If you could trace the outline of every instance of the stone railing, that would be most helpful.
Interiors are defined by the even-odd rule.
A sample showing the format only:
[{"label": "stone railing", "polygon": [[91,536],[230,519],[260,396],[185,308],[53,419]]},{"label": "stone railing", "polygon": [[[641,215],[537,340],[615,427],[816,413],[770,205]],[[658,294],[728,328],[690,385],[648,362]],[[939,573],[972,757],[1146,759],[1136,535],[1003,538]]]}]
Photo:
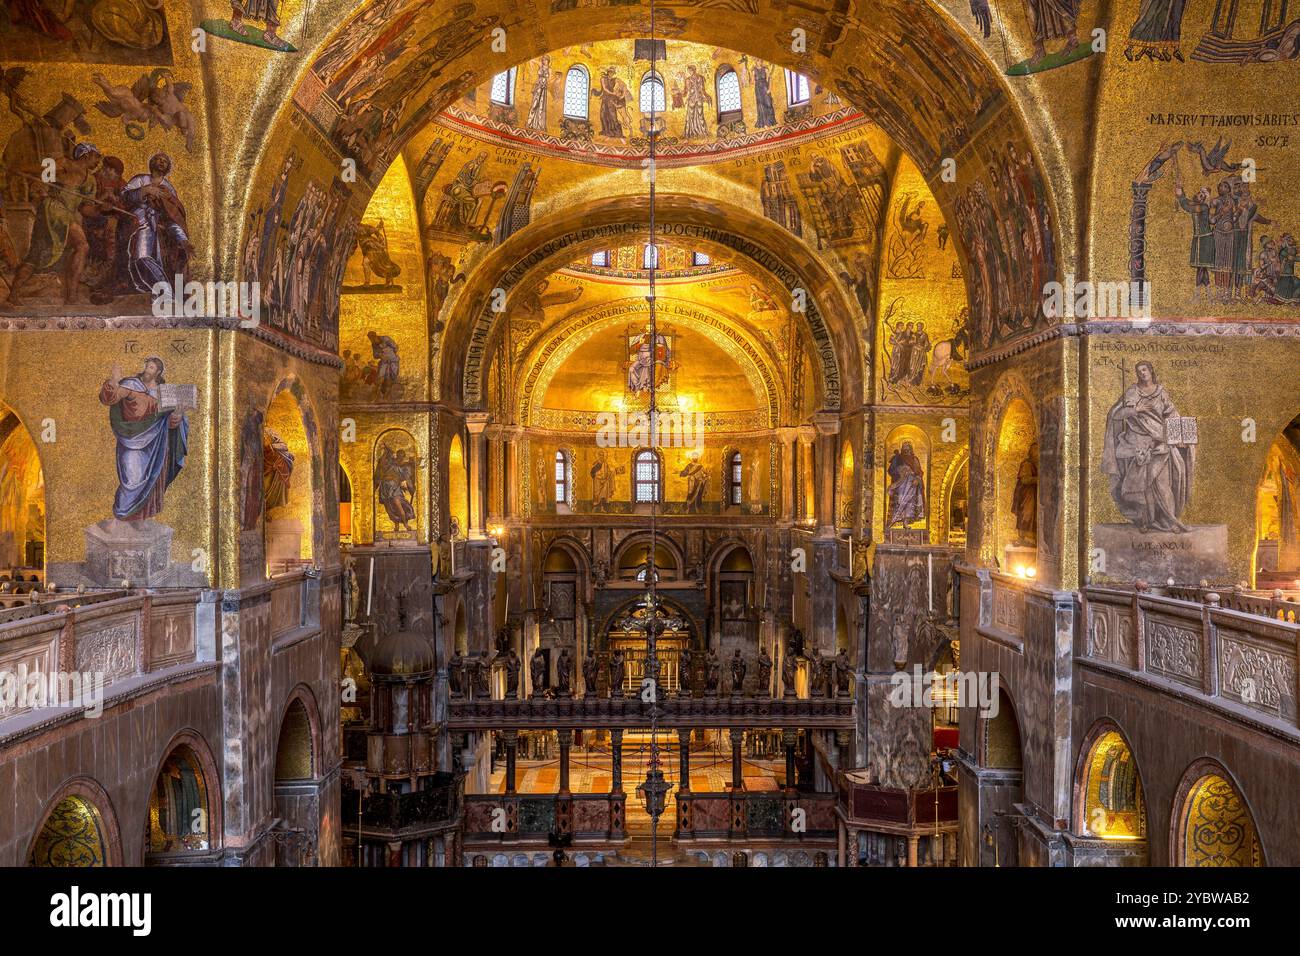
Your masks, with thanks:
[{"label": "stone railing", "polygon": [[626,793],[617,792],[606,794],[470,794],[465,796],[464,839],[467,844],[510,844],[518,842],[547,843],[553,836],[570,837],[573,841],[592,843],[620,842],[626,838],[625,809]]},{"label": "stone railing", "polygon": [[1172,587],[1165,589],[1168,596],[1175,599],[1195,603],[1202,603],[1292,623],[1300,623],[1300,602],[1286,597],[1281,589],[1267,593],[1234,586],[1222,588],[1204,587]]},{"label": "stone railing", "polygon": [[762,841],[825,841],[835,839],[837,828],[835,811],[836,795],[832,793],[804,793],[796,791],[731,791],[723,793],[677,793],[676,798],[676,838],[678,842],[727,840]]},{"label": "stone railing", "polygon": [[[649,706],[638,697],[618,698],[590,697],[580,698],[477,700],[451,699],[448,705],[447,725],[452,731],[518,728],[558,729],[650,726]],[[849,730],[855,726],[853,698],[679,697],[659,700],[659,725],[665,727],[794,727]]]},{"label": "stone railing", "polygon": [[309,568],[298,568],[271,578],[271,629],[273,639],[304,629],[319,626],[319,572]]},{"label": "stone railing", "polygon": [[1079,658],[1155,679],[1167,688],[1228,704],[1230,710],[1264,718],[1293,731],[1297,723],[1297,653],[1300,625],[1268,613],[1233,609],[1214,602],[1201,603],[1125,590],[1088,588],[1083,603],[1085,627],[1075,651]]},{"label": "stone railing", "polygon": [[[8,691],[33,680],[32,675],[42,674],[47,691],[56,682],[62,706],[82,706],[95,683],[102,689],[172,667],[216,660],[216,592],[187,589],[152,593],[113,592],[107,595],[68,595],[66,601],[26,608],[19,618],[0,620],[0,672],[6,679],[0,701],[0,723],[41,706],[41,699],[26,694],[9,701]],[[55,706],[46,695],[45,706]]]}]

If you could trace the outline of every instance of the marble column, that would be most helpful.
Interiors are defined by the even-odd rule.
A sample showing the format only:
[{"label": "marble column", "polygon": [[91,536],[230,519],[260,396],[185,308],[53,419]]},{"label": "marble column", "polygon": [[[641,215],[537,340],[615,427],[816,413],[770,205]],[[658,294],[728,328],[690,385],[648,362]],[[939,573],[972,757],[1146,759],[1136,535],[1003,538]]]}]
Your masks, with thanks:
[{"label": "marble column", "polygon": [[838,439],[840,424],[838,413],[820,412],[813,417],[816,434],[814,446],[814,460],[815,516],[818,537],[832,537],[836,534],[835,495],[835,479],[839,464]]},{"label": "marble column", "polygon": [[[798,486],[796,492],[796,512],[795,519],[797,524],[816,515],[816,487],[815,463],[813,448],[816,436],[816,429],[812,426],[802,426],[797,429],[798,451],[794,476]],[[810,502],[804,498],[801,509],[798,505],[800,496],[806,496],[807,484],[805,476],[809,473],[813,474],[814,500]]]},{"label": "marble column", "polygon": [[571,749],[575,733],[570,729],[562,729],[557,732],[558,736],[560,756],[559,771],[559,794],[566,797],[570,794],[569,778]]},{"label": "marble column", "polygon": [[780,516],[786,524],[792,524],[799,518],[796,512],[798,476],[795,457],[795,445],[798,429],[791,427],[782,427],[775,430],[781,445],[781,491]]},{"label": "marble column", "polygon": [[503,732],[506,745],[506,770],[505,793],[513,795],[516,791],[516,764],[518,737],[518,730],[508,730]]},{"label": "marble column", "polygon": [[689,748],[692,732],[689,728],[678,728],[679,750],[679,793],[687,793],[690,789],[690,752]]},{"label": "marble column", "polygon": [[798,730],[787,728],[782,731],[782,740],[785,752],[786,791],[792,791],[796,790],[796,748],[798,736]]},{"label": "marble column", "polygon": [[619,728],[610,730],[612,776],[611,793],[623,793],[622,776],[622,750],[623,730]]},{"label": "marble column", "polygon": [[732,754],[732,782],[734,790],[743,790],[742,752],[742,746],[744,738],[744,728],[729,728],[729,732]]},{"label": "marble column", "polygon": [[469,471],[470,523],[467,536],[472,539],[486,538],[488,457],[487,452],[487,427],[489,416],[487,412],[471,412],[466,414],[466,426],[470,436],[470,467]]},{"label": "marble column", "polygon": [[523,432],[523,427],[516,425],[501,427],[501,437],[504,447],[503,500],[505,519],[516,519],[522,517],[519,501],[519,445]]}]

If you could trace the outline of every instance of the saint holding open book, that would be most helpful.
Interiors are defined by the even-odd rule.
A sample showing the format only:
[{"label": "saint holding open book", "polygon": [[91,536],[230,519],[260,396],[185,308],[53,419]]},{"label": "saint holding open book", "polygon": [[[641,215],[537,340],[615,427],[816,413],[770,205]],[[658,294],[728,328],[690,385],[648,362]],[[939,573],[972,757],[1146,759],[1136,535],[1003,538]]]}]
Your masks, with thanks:
[{"label": "saint holding open book", "polygon": [[196,406],[197,386],[173,386],[165,382],[163,360],[151,355],[138,373],[124,378],[116,365],[100,389],[99,401],[109,407],[110,425],[115,435],[118,485],[113,508],[114,517],[121,520],[137,521],[153,517],[162,510],[165,490],[181,471],[187,454],[188,426],[186,411]]}]

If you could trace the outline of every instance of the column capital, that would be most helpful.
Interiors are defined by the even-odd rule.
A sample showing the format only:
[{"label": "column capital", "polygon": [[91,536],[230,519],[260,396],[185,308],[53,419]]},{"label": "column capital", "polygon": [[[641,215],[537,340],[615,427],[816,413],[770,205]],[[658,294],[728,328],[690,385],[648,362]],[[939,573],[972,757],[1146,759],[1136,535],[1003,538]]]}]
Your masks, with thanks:
[{"label": "column capital", "polygon": [[841,424],[838,412],[822,411],[815,413],[812,417],[812,423],[818,433],[823,436],[829,436],[839,433]]},{"label": "column capital", "polygon": [[561,729],[557,731],[558,738],[558,742],[561,747],[571,747],[574,739],[574,731],[571,729]]},{"label": "column capital", "polygon": [[795,426],[782,426],[774,429],[775,436],[784,444],[788,446],[793,445],[798,435],[799,429]]},{"label": "column capital", "polygon": [[687,746],[689,744],[693,730],[687,727],[677,729],[679,743],[683,746]]},{"label": "column capital", "polygon": [[490,414],[485,411],[474,411],[472,412],[466,412],[464,417],[467,430],[472,434],[476,435],[482,433],[487,426],[490,420]]},{"label": "column capital", "polygon": [[621,746],[624,732],[622,728],[609,729],[611,743],[615,746]]},{"label": "column capital", "polygon": [[742,746],[744,740],[745,728],[737,727],[728,728],[730,742],[733,748]]},{"label": "column capital", "polygon": [[501,732],[507,745],[511,747],[517,746],[518,738],[518,729],[508,729]]},{"label": "column capital", "polygon": [[796,427],[797,434],[800,443],[806,446],[812,445],[817,435],[817,428],[813,425],[807,424]]},{"label": "column capital", "polygon": [[782,742],[785,747],[793,747],[797,745],[798,735],[798,728],[784,728],[782,731]]}]

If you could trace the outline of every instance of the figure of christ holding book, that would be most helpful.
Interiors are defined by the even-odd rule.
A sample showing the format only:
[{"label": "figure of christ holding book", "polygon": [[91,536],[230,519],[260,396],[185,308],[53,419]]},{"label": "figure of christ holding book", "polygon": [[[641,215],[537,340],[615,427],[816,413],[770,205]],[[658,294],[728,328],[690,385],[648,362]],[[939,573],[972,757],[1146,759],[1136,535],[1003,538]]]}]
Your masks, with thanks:
[{"label": "figure of christ holding book", "polygon": [[163,359],[151,355],[138,373],[124,378],[116,365],[100,389],[99,401],[109,408],[110,425],[115,436],[118,484],[112,513],[118,520],[139,521],[150,518],[162,511],[165,490],[179,474],[185,463],[188,440],[187,410],[196,407],[196,386],[172,386],[165,383]]}]

